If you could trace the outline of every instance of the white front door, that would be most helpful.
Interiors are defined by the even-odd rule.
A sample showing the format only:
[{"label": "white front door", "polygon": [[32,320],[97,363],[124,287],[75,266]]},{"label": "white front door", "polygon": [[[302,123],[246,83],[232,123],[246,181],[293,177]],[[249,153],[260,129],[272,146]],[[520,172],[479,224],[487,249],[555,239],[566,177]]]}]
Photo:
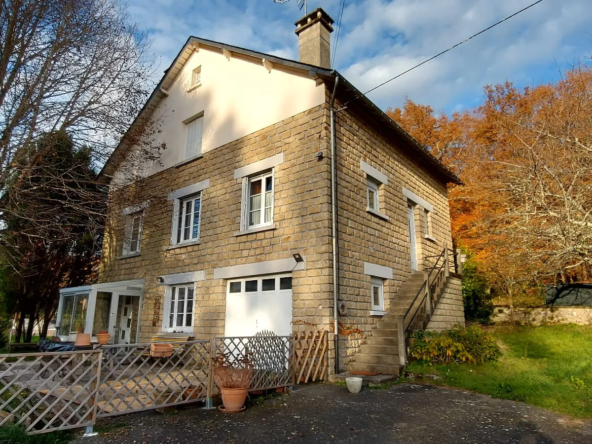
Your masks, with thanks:
[{"label": "white front door", "polygon": [[408,217],[409,235],[410,253],[411,267],[414,271],[418,269],[417,262],[416,237],[415,230],[414,207],[412,204],[408,204]]},{"label": "white front door", "polygon": [[292,334],[292,275],[275,275],[240,279],[228,281],[226,305],[225,336],[252,336],[261,331],[270,331],[280,336]]},{"label": "white front door", "polygon": [[131,336],[131,330],[133,315],[133,297],[129,296],[124,296],[120,296],[120,300],[123,299],[123,304],[121,310],[121,314],[119,324],[119,337],[117,343],[122,344],[129,344]]}]

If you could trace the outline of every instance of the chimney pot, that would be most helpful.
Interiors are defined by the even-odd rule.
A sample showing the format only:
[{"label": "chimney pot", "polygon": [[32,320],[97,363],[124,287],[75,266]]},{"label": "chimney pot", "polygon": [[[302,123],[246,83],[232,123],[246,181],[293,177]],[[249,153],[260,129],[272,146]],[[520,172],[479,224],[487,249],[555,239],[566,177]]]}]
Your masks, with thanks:
[{"label": "chimney pot", "polygon": [[295,32],[299,38],[299,60],[300,62],[317,66],[328,69],[331,69],[330,55],[331,51],[330,44],[330,35],[333,31],[332,25],[334,21],[322,8],[318,8],[294,23],[297,27]]}]

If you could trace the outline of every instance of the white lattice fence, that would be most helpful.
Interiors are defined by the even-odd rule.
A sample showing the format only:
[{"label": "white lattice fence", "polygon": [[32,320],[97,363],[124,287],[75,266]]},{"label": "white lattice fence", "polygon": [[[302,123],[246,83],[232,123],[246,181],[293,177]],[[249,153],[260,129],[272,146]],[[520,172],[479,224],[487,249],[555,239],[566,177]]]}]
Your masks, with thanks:
[{"label": "white lattice fence", "polygon": [[0,355],[0,409],[3,413],[0,417],[0,426],[10,423],[23,425],[30,434],[44,433],[59,430],[83,427],[94,424],[96,417],[96,401],[101,363],[101,351],[75,351],[71,352],[12,354]]},{"label": "white lattice fence", "polygon": [[170,357],[151,357],[149,344],[113,345],[102,347],[103,359],[98,400],[98,417],[104,417],[195,402],[211,397],[210,388],[210,341],[189,341],[175,347]]},{"label": "white lattice fence", "polygon": [[291,367],[292,355],[292,336],[278,336],[265,332],[261,335],[246,337],[225,337],[216,339],[216,350],[218,354],[226,354],[232,360],[240,360],[248,354],[254,365],[254,372],[249,391],[255,391],[288,386],[292,384],[292,371]]}]

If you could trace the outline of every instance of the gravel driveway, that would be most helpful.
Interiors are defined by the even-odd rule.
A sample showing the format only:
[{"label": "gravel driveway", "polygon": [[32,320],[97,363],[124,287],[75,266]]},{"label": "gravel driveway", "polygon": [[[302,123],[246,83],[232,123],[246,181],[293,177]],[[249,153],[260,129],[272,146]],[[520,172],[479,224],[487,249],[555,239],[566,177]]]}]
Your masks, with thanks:
[{"label": "gravel driveway", "polygon": [[286,442],[307,443],[551,443],[592,443],[592,422],[573,420],[536,407],[463,391],[426,385],[404,384],[385,390],[365,390],[353,396],[342,386],[320,384],[298,387],[294,394],[277,396],[258,405],[250,406],[243,414],[225,415],[216,410],[207,411],[196,407],[179,409],[171,414],[148,412],[100,421],[95,428],[100,434],[96,438],[78,438],[77,443],[84,444],[113,443],[270,443]]}]

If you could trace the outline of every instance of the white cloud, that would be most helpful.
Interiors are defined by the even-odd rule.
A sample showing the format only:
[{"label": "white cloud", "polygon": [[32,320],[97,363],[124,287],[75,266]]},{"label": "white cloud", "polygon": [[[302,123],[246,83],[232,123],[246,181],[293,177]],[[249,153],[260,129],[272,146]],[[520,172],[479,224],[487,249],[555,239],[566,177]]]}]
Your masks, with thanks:
[{"label": "white cloud", "polygon": [[[369,96],[382,108],[400,105],[406,96],[415,101],[433,106],[437,110],[452,110],[475,106],[481,98],[483,85],[511,80],[521,87],[558,79],[557,66],[565,67],[578,57],[589,54],[592,47],[592,35],[588,29],[592,16],[589,0],[545,0],[538,5],[446,54],[377,90]],[[364,91],[447,48],[529,4],[532,0],[347,0],[337,54],[337,67],[351,82]],[[153,1],[130,0],[130,13],[153,38],[153,50],[162,57],[162,68],[167,67],[190,34],[288,58],[297,58],[298,49],[293,22],[302,15],[296,8],[296,0],[280,5],[268,0],[163,0]],[[339,0],[319,0],[308,8],[321,6],[337,20]]]}]

